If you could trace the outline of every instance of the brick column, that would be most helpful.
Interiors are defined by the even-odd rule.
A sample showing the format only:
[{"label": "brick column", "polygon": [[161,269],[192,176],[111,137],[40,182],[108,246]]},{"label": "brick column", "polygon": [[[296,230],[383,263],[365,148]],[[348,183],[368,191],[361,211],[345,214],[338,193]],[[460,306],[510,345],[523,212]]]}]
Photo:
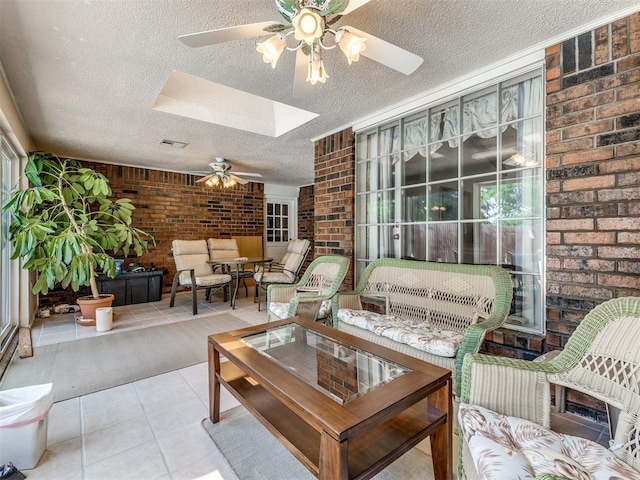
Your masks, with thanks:
[{"label": "brick column", "polygon": [[640,148],[640,13],[624,18],[548,48],[546,52],[546,86],[547,266],[547,348],[561,348],[587,312],[600,303],[611,298],[640,294]]},{"label": "brick column", "polygon": [[315,142],[314,214],[315,218],[314,232],[315,236],[315,257],[322,255],[333,254],[348,256],[351,260],[349,269],[342,288],[353,289],[354,220],[355,216],[354,204],[355,192],[355,137],[353,132],[350,128]]},{"label": "brick column", "polygon": [[[611,298],[640,295],[640,141],[640,14],[637,13],[547,48],[546,53],[546,86],[547,270],[547,330],[546,341],[548,350],[562,348],[573,331],[588,312],[598,304]],[[567,410],[601,420],[606,419],[603,405],[588,396],[569,390],[567,394]]]}]

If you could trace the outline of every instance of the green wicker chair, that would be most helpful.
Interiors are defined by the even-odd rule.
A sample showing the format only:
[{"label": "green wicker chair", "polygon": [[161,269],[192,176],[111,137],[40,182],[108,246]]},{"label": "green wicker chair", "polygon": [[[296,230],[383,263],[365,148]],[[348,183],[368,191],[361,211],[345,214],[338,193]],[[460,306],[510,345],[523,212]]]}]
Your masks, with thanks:
[{"label": "green wicker chair", "polygon": [[334,255],[317,257],[309,266],[298,283],[293,285],[279,284],[272,284],[267,287],[267,315],[268,321],[277,320],[291,317],[295,315],[301,316],[313,321],[322,320],[330,316],[330,301],[340,287],[346,275],[350,260],[346,257]]},{"label": "green wicker chair", "polygon": [[[347,292],[338,292],[332,302],[333,326],[338,329],[453,371],[454,391],[457,396],[463,358],[466,353],[477,353],[486,333],[502,325],[509,313],[513,290],[509,274],[503,268],[496,266],[436,263],[386,258],[377,260],[366,266],[356,290]],[[462,338],[455,357],[440,356],[377,334],[372,331],[343,322],[338,318],[340,309],[363,310],[362,301],[364,297],[382,298],[386,306],[386,313],[411,321],[462,334]]]},{"label": "green wicker chair", "polygon": [[[529,421],[546,429],[550,428],[551,404],[550,383],[564,386],[589,395],[604,402],[610,407],[618,409],[617,424],[613,426],[613,455],[638,473],[636,477],[618,473],[617,478],[640,478],[640,349],[637,342],[640,337],[640,298],[626,297],[606,301],[589,312],[571,336],[561,353],[549,361],[536,362],[476,354],[465,356],[462,372],[461,409],[466,405],[482,407],[496,413]],[[465,422],[460,421],[458,476],[460,480],[481,478],[476,471],[469,446],[463,441],[472,428],[463,429]],[[546,472],[537,476],[538,480],[554,478],[552,473]],[[489,461],[483,468],[492,468]],[[472,422],[479,421],[477,415]]]}]

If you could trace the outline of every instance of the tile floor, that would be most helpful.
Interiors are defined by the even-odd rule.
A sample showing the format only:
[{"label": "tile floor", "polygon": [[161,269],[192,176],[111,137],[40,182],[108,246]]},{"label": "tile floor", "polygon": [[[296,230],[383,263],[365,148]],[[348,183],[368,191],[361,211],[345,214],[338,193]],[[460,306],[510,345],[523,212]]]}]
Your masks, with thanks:
[{"label": "tile floor", "polygon": [[[36,468],[22,471],[29,479],[102,480],[193,479],[204,480],[237,479],[236,475],[201,426],[201,421],[208,416],[208,378],[207,363],[202,364],[72,399],[55,403],[49,414],[47,449]],[[32,332],[34,346],[70,341],[98,335],[115,335],[127,330],[150,327],[169,322],[185,321],[214,313],[231,313],[252,324],[266,322],[266,312],[258,312],[252,298],[238,297],[235,311],[219,299],[210,304],[203,301],[199,303],[197,317],[191,315],[191,293],[178,294],[175,308],[168,309],[169,298],[151,303],[114,307],[115,319],[113,328],[110,332],[97,333],[94,328],[76,325],[73,314],[52,315],[47,319],[38,319]],[[223,388],[221,400],[223,410],[237,406],[238,402]]]},{"label": "tile floor", "polygon": [[[36,468],[24,471],[30,480],[50,479],[81,480],[152,480],[203,480],[238,479],[232,469],[201,426],[201,421],[208,415],[208,375],[206,362],[191,367],[61,402],[55,403],[49,415],[47,449]],[[117,334],[127,330],[192,319],[190,293],[178,294],[175,308],[168,309],[169,298],[157,302],[128,306],[114,307],[115,316],[114,327],[110,332],[97,333],[94,327],[82,327],[75,323],[73,314],[56,315],[36,321],[32,333],[34,346],[71,341],[92,336]],[[266,312],[259,312],[252,299],[239,296],[234,311],[219,299],[210,304],[201,300],[198,317],[215,313],[231,313],[253,325],[266,321]],[[563,432],[577,434],[605,443],[608,439],[608,429],[570,414],[554,415],[554,426]],[[223,410],[237,406],[238,402],[223,388],[221,400]],[[428,452],[428,444],[423,447]]]}]

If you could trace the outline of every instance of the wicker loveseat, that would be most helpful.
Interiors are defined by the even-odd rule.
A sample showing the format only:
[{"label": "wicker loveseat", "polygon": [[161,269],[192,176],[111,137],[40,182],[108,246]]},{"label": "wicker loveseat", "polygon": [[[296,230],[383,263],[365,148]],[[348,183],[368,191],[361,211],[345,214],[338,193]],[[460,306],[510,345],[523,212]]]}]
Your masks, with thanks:
[{"label": "wicker loveseat", "polygon": [[[640,333],[640,297],[626,297],[606,301],[588,313],[573,333],[560,354],[548,361],[535,362],[477,354],[465,356],[462,372],[458,475],[459,480],[509,478],[547,480],[570,479],[615,479],[640,480],[640,349],[637,344]],[[609,449],[580,437],[559,434],[551,431],[550,383],[564,386],[599,399],[618,412],[612,426],[613,438]]]},{"label": "wicker loveseat", "polygon": [[[465,354],[477,352],[487,332],[502,325],[509,312],[512,296],[512,284],[508,273],[498,266],[449,264],[393,259],[380,259],[370,263],[364,272],[355,291],[339,291],[332,301],[333,326],[338,329],[451,370],[454,374],[454,392],[458,392],[462,361]],[[362,309],[365,298],[377,298],[385,304],[385,314],[376,313]]]}]

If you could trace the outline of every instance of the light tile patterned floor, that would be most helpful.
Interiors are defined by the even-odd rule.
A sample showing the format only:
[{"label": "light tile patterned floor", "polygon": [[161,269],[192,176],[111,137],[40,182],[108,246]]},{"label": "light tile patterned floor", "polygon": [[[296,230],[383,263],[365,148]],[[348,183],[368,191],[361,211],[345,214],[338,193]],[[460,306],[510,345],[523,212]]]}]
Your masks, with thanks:
[{"label": "light tile patterned floor", "polygon": [[[206,362],[198,365],[54,404],[49,416],[47,450],[36,468],[24,471],[30,480],[50,479],[81,480],[170,480],[223,480],[238,479],[225,459],[209,438],[200,423],[208,415],[208,383]],[[128,330],[193,319],[190,293],[179,294],[175,308],[168,308],[169,300],[114,308],[115,316],[114,327],[110,332],[97,333],[94,327],[83,327],[76,324],[73,314],[55,315],[38,321],[32,331],[34,346],[70,341],[93,336],[117,334]],[[210,304],[200,300],[198,317],[212,314],[229,312],[252,324],[266,322],[266,312],[258,312],[251,298],[239,297],[234,311],[219,299]],[[570,414],[554,415],[554,426],[567,433],[578,434],[606,444],[608,429]],[[223,388],[221,400],[223,410],[237,406],[237,401]],[[419,447],[428,452],[428,441]]]},{"label": "light tile patterned floor", "polygon": [[[236,475],[201,426],[201,422],[208,414],[208,380],[207,363],[202,363],[191,367],[65,401],[55,403],[49,415],[47,450],[36,468],[23,471],[29,479],[102,480],[193,479],[204,480],[237,479]],[[191,297],[189,292],[178,295],[175,308],[168,308],[169,299],[151,303],[114,307],[115,317],[112,331],[99,333],[92,327],[77,326],[73,314],[52,314],[50,318],[36,321],[32,333],[34,346],[70,341],[93,336],[120,334],[127,330],[151,327],[165,323],[182,321],[217,313],[231,313],[252,324],[266,322],[266,312],[258,312],[252,298],[238,297],[235,311],[217,298],[210,304],[200,300],[197,317],[191,314]],[[237,406],[237,401],[223,388],[221,400],[223,410]]]}]

